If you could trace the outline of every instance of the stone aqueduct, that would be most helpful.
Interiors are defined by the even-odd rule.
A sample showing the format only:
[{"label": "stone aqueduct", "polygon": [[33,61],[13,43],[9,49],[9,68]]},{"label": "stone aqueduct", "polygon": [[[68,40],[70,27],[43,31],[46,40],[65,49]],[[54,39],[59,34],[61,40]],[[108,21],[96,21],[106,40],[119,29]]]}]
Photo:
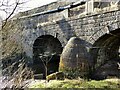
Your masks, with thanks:
[{"label": "stone aqueduct", "polygon": [[[110,74],[113,74],[117,75],[119,74],[114,74],[119,71],[118,69],[113,69],[112,63],[115,63],[115,67],[119,68],[120,58],[120,11],[119,2],[117,5],[113,6],[107,6],[111,3],[102,3],[103,7],[98,7],[100,8],[94,7],[98,4],[94,2],[79,3],[74,5],[73,6],[70,2],[68,3],[59,2],[55,2],[48,5],[43,6],[29,11],[19,13],[19,14],[13,17],[11,21],[14,26],[10,25],[13,27],[9,29],[9,33],[7,36],[10,40],[14,40],[19,44],[20,44],[22,48],[22,52],[24,52],[29,59],[28,63],[33,65],[33,66],[41,68],[40,65],[39,55],[44,49],[45,48],[51,52],[56,51],[56,55],[53,57],[53,61],[49,64],[49,68],[54,66],[59,67],[59,61],[60,54],[61,54],[64,47],[67,43],[70,38],[75,36],[80,38],[82,40],[81,44],[86,47],[84,48],[87,50],[83,53],[92,66],[103,70],[105,66],[107,69],[107,64],[110,65],[111,66],[108,66],[110,71],[114,71]],[[58,69],[59,68],[55,68],[53,72],[57,71]],[[89,4],[94,6],[89,8]],[[39,72],[36,73],[40,73],[39,70],[35,70]],[[54,61],[57,59],[58,61]]]}]

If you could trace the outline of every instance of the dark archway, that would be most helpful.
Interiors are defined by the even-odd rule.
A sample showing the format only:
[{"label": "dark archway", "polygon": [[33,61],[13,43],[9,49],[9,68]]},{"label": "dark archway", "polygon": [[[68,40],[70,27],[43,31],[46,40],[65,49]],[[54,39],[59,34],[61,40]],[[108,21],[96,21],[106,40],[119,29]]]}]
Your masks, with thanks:
[{"label": "dark archway", "polygon": [[92,71],[93,71],[91,75],[91,78],[96,79],[104,79],[110,77],[120,77],[120,72],[119,65],[118,65],[120,62],[120,29],[116,29],[118,30],[112,31],[108,34],[106,34],[98,39],[94,44],[92,49],[91,50],[91,54],[93,61],[93,66]]},{"label": "dark archway", "polygon": [[62,52],[62,46],[58,39],[50,35],[43,35],[39,37],[35,40],[33,47],[33,55],[34,53],[33,60],[34,58],[33,63],[33,67],[35,75],[36,74],[43,74],[43,78],[45,78],[45,73],[46,75],[45,71],[45,67],[43,63],[46,63],[40,58],[42,54],[43,56],[44,54],[45,53],[51,53],[49,54],[53,56],[49,56],[48,55],[47,60],[50,60],[47,65],[47,72],[48,76],[50,74],[58,71],[60,59],[60,55]]}]

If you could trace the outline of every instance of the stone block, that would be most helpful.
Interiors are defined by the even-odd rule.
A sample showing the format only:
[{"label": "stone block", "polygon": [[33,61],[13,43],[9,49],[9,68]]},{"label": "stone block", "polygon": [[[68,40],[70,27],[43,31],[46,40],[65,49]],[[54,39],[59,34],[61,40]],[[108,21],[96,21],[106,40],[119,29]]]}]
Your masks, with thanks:
[{"label": "stone block", "polygon": [[43,74],[34,74],[34,79],[43,79]]},{"label": "stone block", "polygon": [[64,73],[62,72],[55,72],[57,73],[53,73],[49,75],[46,77],[47,81],[52,80],[64,80]]}]

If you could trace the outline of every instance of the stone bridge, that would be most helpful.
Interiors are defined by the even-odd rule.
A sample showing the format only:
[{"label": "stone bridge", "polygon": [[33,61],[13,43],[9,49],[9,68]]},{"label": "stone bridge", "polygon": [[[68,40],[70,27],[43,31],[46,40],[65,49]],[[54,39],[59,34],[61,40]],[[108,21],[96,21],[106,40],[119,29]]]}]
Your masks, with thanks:
[{"label": "stone bridge", "polygon": [[[108,67],[111,75],[114,73],[114,75],[118,75],[118,71],[118,67],[117,63],[120,63],[120,12],[119,1],[117,4],[113,2],[113,6],[110,2],[93,2],[93,0],[86,2],[78,2],[71,4],[71,2],[63,3],[65,2],[56,2],[31,10],[24,12],[22,12],[13,17],[9,23],[6,29],[8,33],[3,36],[3,43],[6,40],[17,43],[17,47],[21,46],[21,48],[20,52],[24,53],[29,59],[28,60],[28,64],[32,65],[34,69],[37,74],[41,73],[41,70],[44,74],[44,69],[43,71],[44,66],[41,64],[40,57],[41,54],[46,51],[47,54],[47,51],[51,53],[57,52],[53,56],[51,61],[49,62],[48,66],[50,70],[47,72],[52,73],[58,71],[59,63],[60,59],[59,59],[63,49],[66,44],[71,37],[79,37],[82,41],[81,43],[85,48],[86,49],[83,54],[87,59],[90,63],[93,66],[98,69],[102,69],[96,73],[99,73],[105,71],[104,66],[107,70]],[[7,55],[4,50],[6,49],[5,45],[3,45],[3,57],[4,57],[8,58],[9,54],[11,54],[10,50]],[[100,3],[102,7],[97,7]],[[4,63],[8,63],[8,61],[4,61]],[[115,63],[113,66],[111,65]]]}]

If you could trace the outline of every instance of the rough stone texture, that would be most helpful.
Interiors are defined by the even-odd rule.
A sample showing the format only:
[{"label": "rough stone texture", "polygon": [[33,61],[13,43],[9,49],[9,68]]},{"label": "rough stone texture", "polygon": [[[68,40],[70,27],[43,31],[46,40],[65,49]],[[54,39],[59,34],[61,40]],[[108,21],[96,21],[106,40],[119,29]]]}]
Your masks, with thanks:
[{"label": "rough stone texture", "polygon": [[[60,71],[62,71],[66,73],[68,73],[68,75],[72,73],[71,72],[72,70],[78,70],[78,75],[76,73],[76,77],[79,76],[81,77],[81,76],[83,77],[87,75],[88,73],[88,69],[89,67],[87,59],[85,54],[86,50],[84,46],[82,44],[82,40],[79,39],[81,38],[73,37],[68,41],[68,42],[64,48],[63,51],[61,55],[60,61],[60,65],[59,67]],[[74,75],[74,71],[73,71],[73,75]]]},{"label": "rough stone texture", "polygon": [[120,70],[118,68],[117,61],[108,61],[108,62],[102,65],[95,71],[93,76],[91,77],[94,79],[98,79],[99,80],[109,78],[109,75],[112,79],[112,77],[116,78],[114,77],[119,77],[120,79]]},{"label": "rough stone texture", "polygon": [[[63,48],[65,46],[70,38],[75,36],[79,37],[82,41],[81,45],[85,47],[82,48],[85,49],[84,54],[85,57],[82,58],[85,58],[89,62],[93,69],[94,71],[94,67],[97,68],[102,64],[104,63],[108,63],[104,61],[116,58],[120,61],[120,58],[118,52],[118,47],[120,46],[120,42],[119,41],[116,37],[120,38],[120,8],[118,5],[117,8],[113,9],[109,8],[109,10],[107,11],[92,12],[91,14],[86,14],[82,15],[77,13],[70,17],[66,18],[65,19],[63,11],[59,12],[49,13],[51,14],[40,15],[36,15],[28,17],[20,17],[12,19],[7,25],[5,29],[2,30],[2,44],[3,42],[2,51],[2,55],[4,59],[7,58],[11,58],[9,57],[15,53],[25,53],[28,59],[28,63],[32,65],[34,60],[33,57],[33,45],[36,39],[41,36],[45,35],[49,35],[59,40]],[[70,14],[69,10],[68,9],[68,14]],[[52,44],[56,45],[56,42]],[[13,49],[13,50],[10,49],[14,48]],[[97,63],[101,62],[100,63],[100,64]],[[16,50],[18,51],[13,51]]]},{"label": "rough stone texture", "polygon": [[49,75],[46,77],[47,81],[54,80],[64,80],[65,78],[64,77],[64,73],[62,72],[56,72],[54,73],[53,73]]},{"label": "rough stone texture", "polygon": [[69,17],[75,16],[81,14],[85,12],[85,5],[83,5],[85,4],[81,5],[77,7],[69,9]]}]

